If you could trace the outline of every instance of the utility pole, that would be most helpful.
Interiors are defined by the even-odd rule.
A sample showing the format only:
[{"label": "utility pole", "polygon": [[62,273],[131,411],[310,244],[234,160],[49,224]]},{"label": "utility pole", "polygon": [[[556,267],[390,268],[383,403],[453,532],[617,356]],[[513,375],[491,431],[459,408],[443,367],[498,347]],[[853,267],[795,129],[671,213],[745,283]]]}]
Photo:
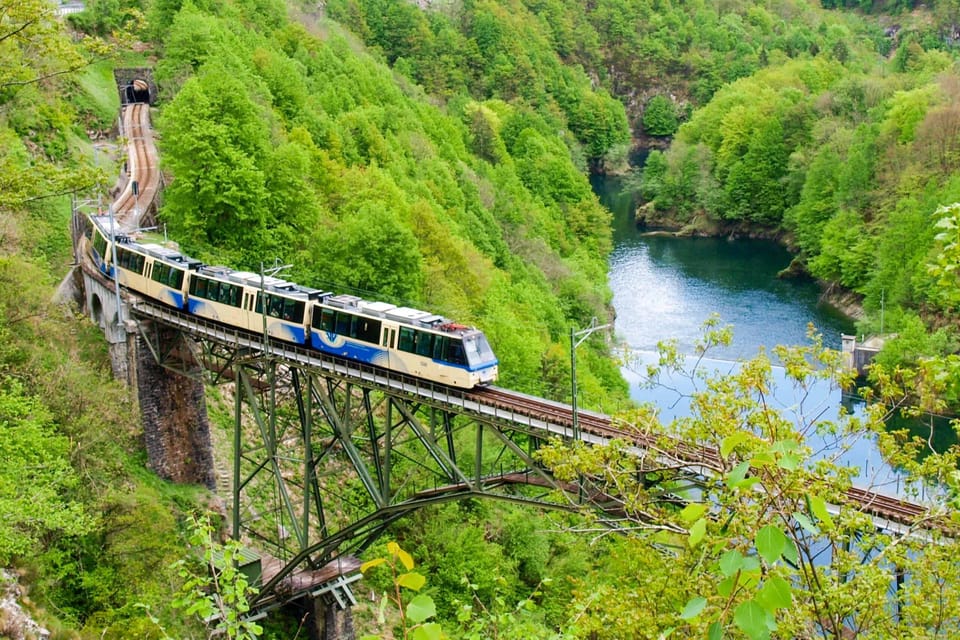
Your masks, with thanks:
[{"label": "utility pole", "polygon": [[571,385],[572,399],[571,403],[572,409],[572,432],[574,441],[580,439],[578,415],[576,369],[576,349],[588,338],[595,332],[611,328],[612,324],[596,325],[597,320],[594,316],[589,327],[578,331],[571,327],[570,333],[571,357]]}]

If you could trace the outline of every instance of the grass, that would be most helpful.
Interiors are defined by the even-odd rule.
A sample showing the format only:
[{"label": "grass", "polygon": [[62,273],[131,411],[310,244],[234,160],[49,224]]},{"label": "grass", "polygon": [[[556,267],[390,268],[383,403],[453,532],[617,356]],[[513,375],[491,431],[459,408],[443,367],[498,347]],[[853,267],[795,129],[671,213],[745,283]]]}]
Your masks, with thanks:
[{"label": "grass", "polygon": [[71,100],[78,110],[81,119],[88,128],[99,129],[108,129],[112,127],[120,108],[120,101],[113,73],[115,65],[113,61],[102,61],[89,66],[77,76],[78,91]]}]

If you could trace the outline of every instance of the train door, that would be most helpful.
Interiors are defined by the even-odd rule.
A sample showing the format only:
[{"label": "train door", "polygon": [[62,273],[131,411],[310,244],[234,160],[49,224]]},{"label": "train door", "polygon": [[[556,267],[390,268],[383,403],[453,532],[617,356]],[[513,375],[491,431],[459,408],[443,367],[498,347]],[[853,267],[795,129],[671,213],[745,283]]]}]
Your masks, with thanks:
[{"label": "train door", "polygon": [[397,330],[396,326],[392,326],[385,324],[383,326],[382,333],[381,346],[385,349],[387,356],[387,367],[393,369],[393,358],[392,353],[396,346],[396,340]]},{"label": "train door", "polygon": [[385,326],[383,332],[381,345],[389,350],[393,350],[395,348],[396,340],[396,328],[394,327]]}]

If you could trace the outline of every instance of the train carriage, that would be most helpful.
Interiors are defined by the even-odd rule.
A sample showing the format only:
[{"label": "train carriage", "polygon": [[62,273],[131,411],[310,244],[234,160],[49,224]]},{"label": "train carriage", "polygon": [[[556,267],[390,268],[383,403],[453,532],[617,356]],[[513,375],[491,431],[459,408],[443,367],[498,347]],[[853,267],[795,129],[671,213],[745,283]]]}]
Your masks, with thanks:
[{"label": "train carriage", "polygon": [[187,300],[187,285],[190,273],[200,267],[202,263],[177,251],[154,244],[141,245],[147,255],[147,259],[143,276],[145,281],[141,292],[170,306],[180,309],[185,308]]},{"label": "train carriage", "polygon": [[498,362],[482,332],[425,311],[316,290],[269,276],[217,266],[209,266],[161,245],[136,243],[125,235],[111,233],[113,221],[109,216],[90,216],[87,230],[88,253],[100,271],[112,279],[115,275],[123,287],[201,317],[256,333],[266,332],[273,338],[305,345],[320,351],[465,389],[494,382],[498,373]]},{"label": "train carriage", "polygon": [[188,311],[192,314],[255,332],[263,332],[265,323],[268,335],[281,340],[302,344],[307,342],[306,325],[310,302],[321,296],[322,292],[276,278],[243,271],[234,271],[225,267],[203,266],[190,277]]},{"label": "train carriage", "polygon": [[315,349],[458,387],[468,388],[493,382],[497,377],[498,363],[483,333],[475,329],[456,324],[441,316],[406,307],[397,307],[388,303],[366,301],[354,296],[329,296],[314,306],[310,330],[310,344]]},{"label": "train carriage", "polygon": [[[107,216],[92,217],[90,253],[99,270],[113,279],[116,268],[120,285],[129,288],[171,306],[181,309],[185,307],[187,273],[198,268],[202,263],[177,251],[155,244],[140,244],[123,235],[116,235],[116,247],[110,247],[109,231],[112,220]],[[117,261],[114,265],[114,250]]]}]

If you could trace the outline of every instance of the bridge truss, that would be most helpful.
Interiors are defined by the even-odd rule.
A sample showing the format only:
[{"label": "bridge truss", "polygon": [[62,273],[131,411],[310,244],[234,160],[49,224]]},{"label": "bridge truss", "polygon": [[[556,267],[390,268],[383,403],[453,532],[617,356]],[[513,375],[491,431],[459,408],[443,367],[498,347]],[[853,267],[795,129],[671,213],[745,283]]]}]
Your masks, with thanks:
[{"label": "bridge truss", "polygon": [[[328,593],[343,606],[353,599],[347,584],[360,576],[354,555],[370,545],[392,522],[426,505],[475,496],[489,497],[551,508],[576,510],[588,505],[617,518],[623,507],[585,477],[570,485],[558,482],[538,464],[533,453],[548,439],[574,437],[571,407],[503,390],[462,391],[395,374],[219,325],[163,307],[139,302],[132,305],[144,342],[160,364],[184,374],[202,367],[213,383],[234,385],[232,530],[235,537],[266,550],[261,595],[253,608],[261,610],[308,595]],[[624,440],[639,469],[680,468],[693,485],[724,470],[720,454],[714,449],[615,428],[607,416],[583,411],[576,440],[601,445],[615,438]],[[926,511],[923,507],[851,487],[840,504],[851,503],[871,517],[876,529],[913,536]]]},{"label": "bridge truss", "polygon": [[[474,496],[513,501],[546,508],[575,510],[586,489],[556,482],[532,457],[547,437],[570,435],[568,426],[547,426],[540,420],[476,402],[468,393],[329,357],[148,304],[134,304],[134,314],[148,321],[140,323],[142,340],[160,364],[184,375],[195,375],[199,363],[211,384],[233,386],[233,486],[230,510],[232,535],[268,552],[263,568],[262,606],[268,606],[325,588],[332,573],[338,581],[358,567],[352,556],[370,545],[392,522],[424,506]],[[350,599],[348,590],[334,589],[334,595]]]}]

